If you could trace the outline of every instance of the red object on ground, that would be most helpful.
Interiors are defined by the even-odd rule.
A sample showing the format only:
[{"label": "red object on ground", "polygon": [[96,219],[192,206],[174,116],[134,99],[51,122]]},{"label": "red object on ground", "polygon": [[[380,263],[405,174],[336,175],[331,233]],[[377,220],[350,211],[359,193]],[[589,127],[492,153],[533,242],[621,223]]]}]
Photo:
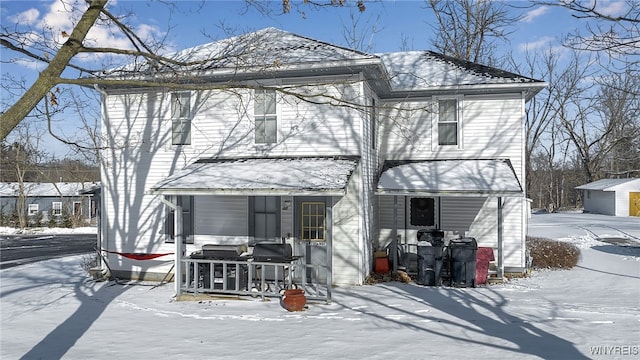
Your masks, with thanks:
[{"label": "red object on ground", "polygon": [[380,258],[375,258],[375,272],[378,273],[386,273],[390,271],[390,268],[389,261],[388,257],[378,257]]},{"label": "red object on ground", "polygon": [[133,253],[119,252],[106,250],[102,249],[102,251],[104,251],[108,253],[116,254],[124,257],[136,260],[151,260],[160,257],[175,254],[173,253],[161,253],[157,254],[149,253]]},{"label": "red object on ground", "polygon": [[282,306],[287,310],[291,312],[296,311],[300,311],[304,310],[306,303],[306,297],[303,289],[288,289],[284,291],[284,296],[282,299]]},{"label": "red object on ground", "polygon": [[494,255],[493,248],[489,247],[478,247],[477,251],[476,262],[476,273],[475,284],[486,284],[488,277],[489,263],[495,260]]}]

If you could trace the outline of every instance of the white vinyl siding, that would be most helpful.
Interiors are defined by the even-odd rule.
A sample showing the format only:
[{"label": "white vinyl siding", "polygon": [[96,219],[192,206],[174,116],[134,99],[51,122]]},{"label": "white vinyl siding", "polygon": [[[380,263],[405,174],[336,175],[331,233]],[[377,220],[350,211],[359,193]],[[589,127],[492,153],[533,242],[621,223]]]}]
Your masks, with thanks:
[{"label": "white vinyl siding", "polygon": [[[302,100],[292,96],[277,93],[277,142],[268,144],[255,144],[255,122],[252,97],[253,90],[237,90],[231,91],[216,90],[201,92],[197,99],[192,100],[192,108],[198,108],[192,115],[192,127],[191,138],[193,150],[205,157],[304,156],[335,155],[360,155],[361,135],[361,115],[358,109],[327,104],[316,104]],[[309,93],[323,93],[327,96],[340,97],[355,97],[359,90],[357,84],[339,84],[323,86],[307,86]],[[166,151],[173,153],[175,149],[167,148]],[[296,91],[304,91],[296,87]]]},{"label": "white vinyl siding", "polygon": [[363,256],[363,251],[360,228],[361,224],[361,216],[360,191],[359,187],[360,181],[360,167],[357,167],[349,183],[346,196],[340,197],[333,197],[333,207],[332,211],[333,229],[332,245],[333,253],[332,261],[333,275],[333,283],[336,285],[348,285],[361,284],[364,279]]},{"label": "white vinyl siding", "polygon": [[426,99],[409,102],[392,102],[386,101],[382,104],[379,117],[381,122],[380,136],[381,142],[380,147],[381,157],[390,160],[418,160],[480,158],[509,158],[519,180],[524,185],[523,143],[522,94],[505,94],[503,95],[465,95],[462,104],[462,137],[461,141],[462,149],[452,146],[439,147],[431,135],[434,131],[432,113],[432,99]]}]

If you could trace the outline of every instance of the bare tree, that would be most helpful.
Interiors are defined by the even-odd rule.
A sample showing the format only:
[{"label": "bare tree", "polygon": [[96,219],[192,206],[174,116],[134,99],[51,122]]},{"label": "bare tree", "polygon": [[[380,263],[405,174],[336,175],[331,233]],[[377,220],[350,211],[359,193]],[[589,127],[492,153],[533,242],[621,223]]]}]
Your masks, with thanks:
[{"label": "bare tree", "polygon": [[498,41],[508,42],[508,37],[515,29],[511,28],[519,21],[520,16],[514,16],[510,10],[503,2],[488,0],[425,0],[427,7],[433,11],[437,22],[433,27],[434,31],[434,36],[431,41],[433,47],[438,51],[444,54],[468,61],[490,65],[498,64],[498,59],[495,52]]},{"label": "bare tree", "polygon": [[[555,159],[555,135],[553,130],[549,131],[550,126],[554,127],[553,123],[557,113],[558,106],[553,106],[562,92],[557,89],[557,79],[561,76],[563,69],[560,68],[559,61],[560,55],[551,48],[544,52],[530,51],[525,52],[523,65],[517,64],[516,59],[510,58],[511,65],[517,73],[524,74],[533,78],[544,80],[550,85],[542,90],[525,105],[525,131],[526,135],[525,154],[526,173],[530,176],[526,176],[526,187],[528,192],[540,180],[533,176],[534,168],[533,155],[543,153],[548,156],[548,166],[552,170]],[[549,144],[542,144],[545,140]]]},{"label": "bare tree", "polygon": [[343,25],[343,37],[346,45],[351,48],[366,52],[371,52],[374,45],[373,41],[376,34],[383,29],[379,29],[380,13],[375,16],[370,15],[365,19],[361,11],[357,12],[351,7],[349,14],[349,23]]},{"label": "bare tree", "polygon": [[42,148],[41,141],[44,131],[36,128],[28,123],[23,123],[16,129],[17,133],[16,141],[11,146],[11,150],[13,154],[11,163],[3,164],[3,170],[9,170],[13,173],[15,181],[18,185],[18,195],[16,200],[15,209],[20,227],[24,228],[28,225],[27,208],[26,200],[29,195],[26,187],[26,183],[36,180],[40,171],[39,166],[47,158],[47,154]]},{"label": "bare tree", "polygon": [[[184,84],[176,81],[175,76],[178,72],[203,70],[216,66],[226,65],[247,66],[256,65],[248,63],[251,49],[234,48],[233,44],[228,44],[228,48],[207,59],[195,61],[191,61],[189,56],[178,58],[163,55],[165,49],[164,39],[142,38],[127,22],[127,17],[112,14],[106,7],[108,0],[88,0],[85,5],[69,0],[65,5],[70,9],[76,6],[85,6],[70,33],[64,30],[54,29],[38,41],[33,41],[34,33],[23,33],[3,26],[0,35],[0,45],[7,50],[13,51],[23,57],[44,64],[45,68],[39,74],[37,79],[16,102],[5,108],[0,116],[0,139],[4,139],[47,95],[54,95],[52,89],[63,84],[86,86],[145,86],[172,89],[186,88]],[[103,27],[113,33],[120,33],[128,42],[128,46],[112,47],[104,47],[91,41],[87,34],[96,26]],[[78,56],[98,55],[113,62],[106,62],[95,68],[86,67],[78,60]],[[310,6],[343,6],[346,1],[323,0],[304,2]],[[216,85],[199,83],[199,89],[220,88],[220,84]],[[290,12],[290,1],[282,0],[283,13]],[[365,7],[363,1],[355,1],[360,11],[364,11]],[[70,71],[77,76],[67,77]],[[177,5],[166,1],[167,6]],[[110,67],[113,71],[105,73]],[[277,62],[271,66],[277,68]],[[117,63],[120,67],[114,68]]]},{"label": "bare tree", "polygon": [[[624,6],[616,6],[616,10],[608,9],[609,2],[603,1],[582,1],[572,0],[550,1],[530,0],[533,5],[562,7],[569,10],[573,17],[584,20],[584,28],[575,30],[566,35],[563,42],[565,46],[578,50],[590,51],[600,54],[607,54],[609,58],[622,61],[622,69],[637,67],[640,61],[640,3],[636,0],[627,0],[623,2]],[[612,65],[608,61],[606,65]]]},{"label": "bare tree", "polygon": [[611,150],[605,156],[602,176],[611,177],[629,177],[640,172],[640,115],[640,98],[636,94],[640,93],[640,79],[629,70],[623,73],[613,73],[600,80],[600,89],[597,96],[599,100],[595,107],[600,118],[607,119],[611,124],[611,135],[606,139],[608,143],[606,147]]}]

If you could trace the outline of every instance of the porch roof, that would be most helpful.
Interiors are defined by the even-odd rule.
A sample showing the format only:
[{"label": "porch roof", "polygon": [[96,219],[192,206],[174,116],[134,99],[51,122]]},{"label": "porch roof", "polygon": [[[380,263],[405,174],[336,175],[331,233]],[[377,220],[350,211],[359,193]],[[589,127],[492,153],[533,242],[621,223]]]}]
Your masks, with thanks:
[{"label": "porch roof", "polygon": [[490,195],[499,196],[523,196],[523,190],[517,178],[509,160],[493,159],[467,159],[463,160],[441,160],[419,161],[386,161],[377,188],[377,194],[402,195],[419,195],[484,196]]},{"label": "porch roof", "polygon": [[246,195],[250,196],[271,195],[305,195],[340,196],[345,194],[348,182],[359,161],[359,157],[281,157],[275,158],[202,159],[171,175],[151,187],[151,193],[166,195]]}]

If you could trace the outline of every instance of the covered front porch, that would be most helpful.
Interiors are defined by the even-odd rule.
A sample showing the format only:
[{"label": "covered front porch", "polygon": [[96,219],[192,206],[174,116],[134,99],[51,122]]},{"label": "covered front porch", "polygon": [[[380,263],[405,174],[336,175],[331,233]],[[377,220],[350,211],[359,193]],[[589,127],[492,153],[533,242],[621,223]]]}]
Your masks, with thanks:
[{"label": "covered front porch", "polygon": [[150,193],[160,196],[167,209],[167,236],[175,245],[174,273],[176,295],[205,293],[278,297],[285,289],[303,288],[308,299],[330,302],[333,281],[334,207],[346,194],[350,178],[358,163],[358,158],[332,157],[299,158],[202,159],[152,186]]},{"label": "covered front porch", "polygon": [[479,246],[492,248],[495,255],[495,263],[490,273],[496,279],[503,279],[507,257],[516,267],[524,262],[524,199],[522,187],[508,160],[490,159],[466,159],[462,160],[399,161],[387,161],[380,177],[377,191],[380,207],[380,234],[378,247],[388,249],[393,271],[403,268],[411,272],[411,259],[415,260],[418,240],[417,235],[420,230],[441,230],[445,235],[445,242],[462,237],[472,237],[477,240]]}]

